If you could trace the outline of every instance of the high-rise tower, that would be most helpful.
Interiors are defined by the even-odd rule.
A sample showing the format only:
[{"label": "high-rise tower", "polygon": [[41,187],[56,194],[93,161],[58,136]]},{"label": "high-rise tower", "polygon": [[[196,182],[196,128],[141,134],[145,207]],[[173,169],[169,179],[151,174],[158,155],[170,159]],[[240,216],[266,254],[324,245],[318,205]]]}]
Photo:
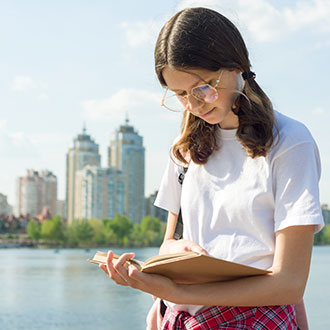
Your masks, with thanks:
[{"label": "high-rise tower", "polygon": [[49,211],[52,216],[56,215],[57,187],[57,179],[55,175],[48,170],[44,170],[40,172],[31,169],[27,171],[27,175],[17,178],[17,208],[16,212],[18,216],[21,215],[26,215],[28,214],[33,217],[41,213],[44,207],[47,207]]},{"label": "high-rise tower", "polygon": [[76,172],[83,169],[87,165],[100,166],[101,157],[99,153],[99,146],[91,139],[90,135],[86,134],[86,129],[84,126],[82,134],[80,134],[74,139],[74,143],[73,147],[68,150],[66,161],[66,191],[67,213],[67,221],[71,224],[75,216],[75,186],[76,186],[75,182]]},{"label": "high-rise tower", "polygon": [[119,129],[115,131],[110,141],[110,146],[108,149],[108,164],[109,166],[118,168],[124,174],[125,190],[125,215],[129,217],[134,222],[139,222],[142,218],[144,214],[144,195],[145,149],[143,145],[143,137],[139,135],[129,123],[128,117],[125,121],[125,125],[121,125]]},{"label": "high-rise tower", "polygon": [[104,219],[113,219],[116,214],[124,214],[125,188],[124,183],[122,179],[123,175],[118,169],[112,167],[106,168],[102,168],[88,165],[82,170],[76,172],[76,192],[75,215],[75,219],[89,219],[93,218]]}]

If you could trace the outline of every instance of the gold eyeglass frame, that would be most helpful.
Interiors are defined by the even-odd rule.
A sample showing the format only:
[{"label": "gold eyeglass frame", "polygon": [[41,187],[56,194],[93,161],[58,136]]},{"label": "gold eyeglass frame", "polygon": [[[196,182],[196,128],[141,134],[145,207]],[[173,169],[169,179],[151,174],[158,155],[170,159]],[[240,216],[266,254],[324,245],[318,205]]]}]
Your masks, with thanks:
[{"label": "gold eyeglass frame", "polygon": [[[197,100],[200,102],[208,103],[207,101],[200,99],[191,92],[196,88],[199,88],[204,86],[208,86],[212,89],[218,94],[217,90],[216,90],[220,82],[220,80],[224,71],[222,69],[217,80],[216,81],[214,86],[213,86],[208,83],[201,85],[193,87],[189,93],[183,96],[176,94],[169,96],[170,97],[175,97],[180,98],[178,97],[186,98],[189,104],[189,102],[188,97],[191,95]],[[169,110],[173,112],[182,112],[187,109],[185,108],[182,110],[174,110],[170,108],[164,104],[165,98],[166,100],[166,95],[169,89],[168,87],[167,87],[161,101],[161,106],[162,106]]]}]

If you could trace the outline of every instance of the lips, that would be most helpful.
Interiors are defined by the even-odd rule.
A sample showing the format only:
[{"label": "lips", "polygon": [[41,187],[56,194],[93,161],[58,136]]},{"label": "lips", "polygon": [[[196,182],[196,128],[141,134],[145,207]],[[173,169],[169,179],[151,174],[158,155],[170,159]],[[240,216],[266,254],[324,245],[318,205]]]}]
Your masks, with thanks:
[{"label": "lips", "polygon": [[215,108],[212,108],[211,110],[203,114],[200,114],[199,117],[205,118],[206,117],[210,114],[212,113]]}]

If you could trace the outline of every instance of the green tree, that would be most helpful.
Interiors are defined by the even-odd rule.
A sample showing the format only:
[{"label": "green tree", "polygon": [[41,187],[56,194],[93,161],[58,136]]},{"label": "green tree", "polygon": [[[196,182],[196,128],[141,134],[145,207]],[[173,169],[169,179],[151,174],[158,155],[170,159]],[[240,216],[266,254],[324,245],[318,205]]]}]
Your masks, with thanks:
[{"label": "green tree", "polygon": [[41,231],[40,224],[36,221],[32,219],[30,219],[26,229],[29,239],[30,237],[33,241],[37,241],[39,240],[41,235]]},{"label": "green tree", "polygon": [[146,246],[146,245],[144,237],[141,232],[141,228],[140,223],[135,223],[131,232],[131,241],[133,245],[137,247],[141,247]]},{"label": "green tree", "polygon": [[326,225],[321,231],[316,234],[315,233],[314,240],[314,244],[317,245],[329,245],[330,243],[330,225]]},{"label": "green tree", "polygon": [[159,246],[161,243],[164,235],[163,226],[162,227],[161,222],[158,218],[150,217],[152,216],[148,216],[143,218],[141,222],[140,227],[141,234],[143,238],[145,247],[146,246]]},{"label": "green tree", "polygon": [[100,219],[91,219],[89,220],[88,221],[89,225],[93,228],[93,235],[92,242],[97,245],[105,245],[107,240],[106,241],[106,236],[104,230],[104,222],[99,220]]},{"label": "green tree", "polygon": [[147,216],[142,219],[140,227],[141,227],[141,232],[144,233],[149,232],[147,231],[159,232],[160,230],[160,221],[158,218],[150,217],[152,216]]},{"label": "green tree", "polygon": [[133,225],[130,219],[122,215],[116,214],[113,220],[111,220],[107,222],[106,227],[108,232],[113,233],[112,237],[117,241],[113,243],[115,244],[124,245],[122,244],[128,245],[129,238],[133,228]]},{"label": "green tree", "polygon": [[330,225],[326,225],[324,229],[323,230],[323,244],[330,244]]},{"label": "green tree", "polygon": [[41,238],[54,242],[59,243],[64,240],[63,239],[63,233],[62,228],[61,217],[59,216],[55,216],[55,217],[49,220],[43,222],[41,226]]},{"label": "green tree", "polygon": [[79,243],[76,232],[76,227],[77,225],[75,221],[70,225],[66,225],[63,232],[64,240],[65,244],[71,247],[76,247],[80,244]]},{"label": "green tree", "polygon": [[84,220],[76,224],[75,228],[76,236],[78,240],[80,246],[86,246],[92,239],[94,235],[94,231],[92,226],[89,224],[87,220]]}]

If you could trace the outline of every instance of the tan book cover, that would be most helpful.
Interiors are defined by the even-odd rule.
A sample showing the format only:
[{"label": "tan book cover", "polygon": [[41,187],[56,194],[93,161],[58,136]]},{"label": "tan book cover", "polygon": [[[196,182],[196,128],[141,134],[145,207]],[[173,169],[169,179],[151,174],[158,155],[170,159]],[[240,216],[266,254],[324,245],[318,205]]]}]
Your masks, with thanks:
[{"label": "tan book cover", "polygon": [[[144,273],[157,274],[165,276],[173,280],[178,283],[204,283],[230,280],[249,276],[264,275],[272,272],[266,270],[252,267],[216,258],[195,252],[185,252],[183,253],[169,254],[152,257],[143,262],[133,259],[128,262],[128,264],[132,264]],[[94,255],[93,259],[88,259],[89,262],[98,264],[102,263],[105,264],[106,262],[107,253],[99,251]],[[115,254],[114,261],[120,257]]]}]

